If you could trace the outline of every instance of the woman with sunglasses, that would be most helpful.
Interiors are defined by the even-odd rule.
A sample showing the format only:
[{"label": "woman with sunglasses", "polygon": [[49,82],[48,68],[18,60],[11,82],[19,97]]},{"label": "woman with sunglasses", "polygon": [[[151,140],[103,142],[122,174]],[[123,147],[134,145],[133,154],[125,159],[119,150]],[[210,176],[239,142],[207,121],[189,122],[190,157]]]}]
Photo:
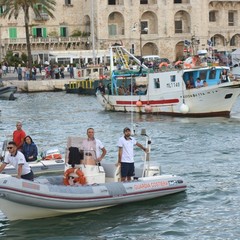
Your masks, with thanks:
[{"label": "woman with sunglasses", "polygon": [[15,142],[11,141],[10,143],[9,141],[7,148],[9,152],[7,153],[3,162],[1,166],[0,167],[0,173],[2,172],[7,165],[7,164],[11,164],[17,171],[17,178],[20,178],[33,181],[34,179],[34,175],[22,152],[21,152],[17,150],[17,146]]}]

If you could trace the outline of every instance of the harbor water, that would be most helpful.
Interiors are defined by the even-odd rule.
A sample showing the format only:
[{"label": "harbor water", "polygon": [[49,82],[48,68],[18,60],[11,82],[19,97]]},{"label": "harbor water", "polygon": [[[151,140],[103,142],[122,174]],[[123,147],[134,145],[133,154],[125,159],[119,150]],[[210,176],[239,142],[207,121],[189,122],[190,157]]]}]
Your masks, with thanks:
[{"label": "harbor water", "polygon": [[[0,210],[0,239],[33,240],[76,240],[80,239],[101,240],[120,240],[124,239],[135,240],[169,240],[184,239],[193,240],[240,239],[240,231],[239,227],[240,219],[240,186],[239,181],[240,175],[239,158],[240,136],[240,100],[235,104],[231,118],[177,118],[160,116],[105,112],[98,103],[94,96],[83,96],[67,94],[63,92],[50,93],[18,94],[16,101],[0,101],[0,135],[1,141],[15,130],[16,121],[21,120],[26,133],[32,136],[40,151],[55,147],[59,148],[63,154],[66,148],[68,136],[86,136],[86,129],[92,126],[95,130],[95,136],[103,142],[107,150],[107,155],[103,161],[117,162],[117,142],[122,133],[123,128],[134,122],[136,126],[136,137],[139,142],[145,144],[146,138],[140,135],[141,129],[145,129],[152,140],[151,153],[152,164],[161,166],[162,173],[180,175],[187,181],[188,187],[186,192],[148,201],[128,204],[85,213],[81,213],[45,219],[9,222]],[[136,148],[135,155],[136,164],[143,164],[143,152]]]}]

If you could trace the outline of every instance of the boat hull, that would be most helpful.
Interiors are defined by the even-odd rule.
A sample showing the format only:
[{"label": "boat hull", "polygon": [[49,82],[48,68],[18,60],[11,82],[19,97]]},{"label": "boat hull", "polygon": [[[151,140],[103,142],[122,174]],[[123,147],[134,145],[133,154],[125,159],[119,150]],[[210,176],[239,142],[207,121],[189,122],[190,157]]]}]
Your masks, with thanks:
[{"label": "boat hull", "polygon": [[16,94],[17,88],[16,86],[6,86],[4,87],[0,87],[0,99],[7,100],[13,100],[15,99],[14,94],[15,92]]},{"label": "boat hull", "polygon": [[[82,186],[68,186],[48,184],[39,182],[32,182],[21,179],[17,179],[8,175],[0,175],[0,208],[9,220],[28,219],[33,219],[57,216],[73,213],[85,212],[127,203],[146,200],[155,198],[184,191],[186,190],[186,185],[181,177],[170,175],[162,175],[151,177],[140,178],[137,180],[129,182],[115,182]],[[58,180],[62,182],[62,177]]]},{"label": "boat hull", "polygon": [[[206,88],[192,89],[181,91],[176,91],[173,93],[168,93],[145,95],[131,95],[133,96],[125,95],[105,95],[97,94],[97,99],[106,111],[127,112],[134,112],[144,114],[156,114],[173,116],[190,117],[230,117],[230,112],[240,93],[240,82],[232,82],[224,85],[211,86]],[[184,104],[187,110],[186,112],[183,106]]]},{"label": "boat hull", "polygon": [[[65,167],[65,161],[62,159],[55,159],[53,160],[43,160],[31,162],[29,162],[29,164],[35,175],[43,174],[48,173],[62,172],[63,174]],[[10,165],[6,167],[5,168],[2,172],[2,174],[16,175],[16,169],[12,166]]]}]

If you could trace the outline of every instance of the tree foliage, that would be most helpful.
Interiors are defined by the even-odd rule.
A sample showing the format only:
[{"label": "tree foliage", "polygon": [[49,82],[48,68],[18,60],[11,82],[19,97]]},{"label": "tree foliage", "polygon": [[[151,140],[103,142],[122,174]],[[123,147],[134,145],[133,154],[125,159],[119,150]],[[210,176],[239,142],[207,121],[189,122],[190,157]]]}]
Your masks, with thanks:
[{"label": "tree foliage", "polygon": [[[47,13],[51,18],[55,18],[52,12],[55,10],[56,1],[54,0],[0,0],[0,6],[4,6],[3,8],[4,10],[2,14],[1,13],[1,17],[10,19],[13,18],[18,19],[19,15],[24,14],[24,20],[26,39],[27,48],[28,62],[28,66],[30,69],[30,78],[32,77],[31,73],[32,65],[33,65],[31,52],[30,35],[29,31],[30,17],[29,11],[32,10],[36,16],[37,17],[41,17],[42,10],[40,9],[44,9],[44,13]],[[42,8],[37,8],[38,4],[42,6]]]}]

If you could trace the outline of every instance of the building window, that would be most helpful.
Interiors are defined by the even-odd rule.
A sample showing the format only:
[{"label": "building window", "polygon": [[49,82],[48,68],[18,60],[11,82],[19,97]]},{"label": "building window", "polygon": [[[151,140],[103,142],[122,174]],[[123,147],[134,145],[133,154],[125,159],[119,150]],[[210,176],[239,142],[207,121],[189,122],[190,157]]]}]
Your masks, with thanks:
[{"label": "building window", "polygon": [[9,28],[9,38],[12,39],[16,39],[17,37],[17,29],[15,28]]},{"label": "building window", "polygon": [[116,0],[108,0],[108,5],[116,5]]},{"label": "building window", "polygon": [[216,11],[212,11],[210,12],[209,13],[209,22],[216,22]]},{"label": "building window", "polygon": [[175,33],[182,33],[183,32],[182,25],[182,21],[178,20],[180,21],[175,21]]},{"label": "building window", "polygon": [[65,5],[71,5],[71,0],[65,0]]},{"label": "building window", "polygon": [[60,37],[67,37],[67,27],[60,27]]},{"label": "building window", "polygon": [[4,11],[4,6],[0,6],[0,16]]},{"label": "building window", "polygon": [[228,26],[234,26],[234,12],[233,11],[229,11],[228,14]]},{"label": "building window", "polygon": [[146,21],[141,21],[141,34],[148,34],[148,22]]},{"label": "building window", "polygon": [[140,0],[140,4],[148,4],[148,0]]},{"label": "building window", "polygon": [[32,36],[35,37],[41,37],[46,38],[47,36],[47,32],[46,28],[32,28]]},{"label": "building window", "polygon": [[182,0],[174,0],[174,4],[177,4],[182,3]]},{"label": "building window", "polygon": [[117,35],[117,26],[114,24],[112,24],[108,26],[109,32],[109,36],[113,36]]}]

